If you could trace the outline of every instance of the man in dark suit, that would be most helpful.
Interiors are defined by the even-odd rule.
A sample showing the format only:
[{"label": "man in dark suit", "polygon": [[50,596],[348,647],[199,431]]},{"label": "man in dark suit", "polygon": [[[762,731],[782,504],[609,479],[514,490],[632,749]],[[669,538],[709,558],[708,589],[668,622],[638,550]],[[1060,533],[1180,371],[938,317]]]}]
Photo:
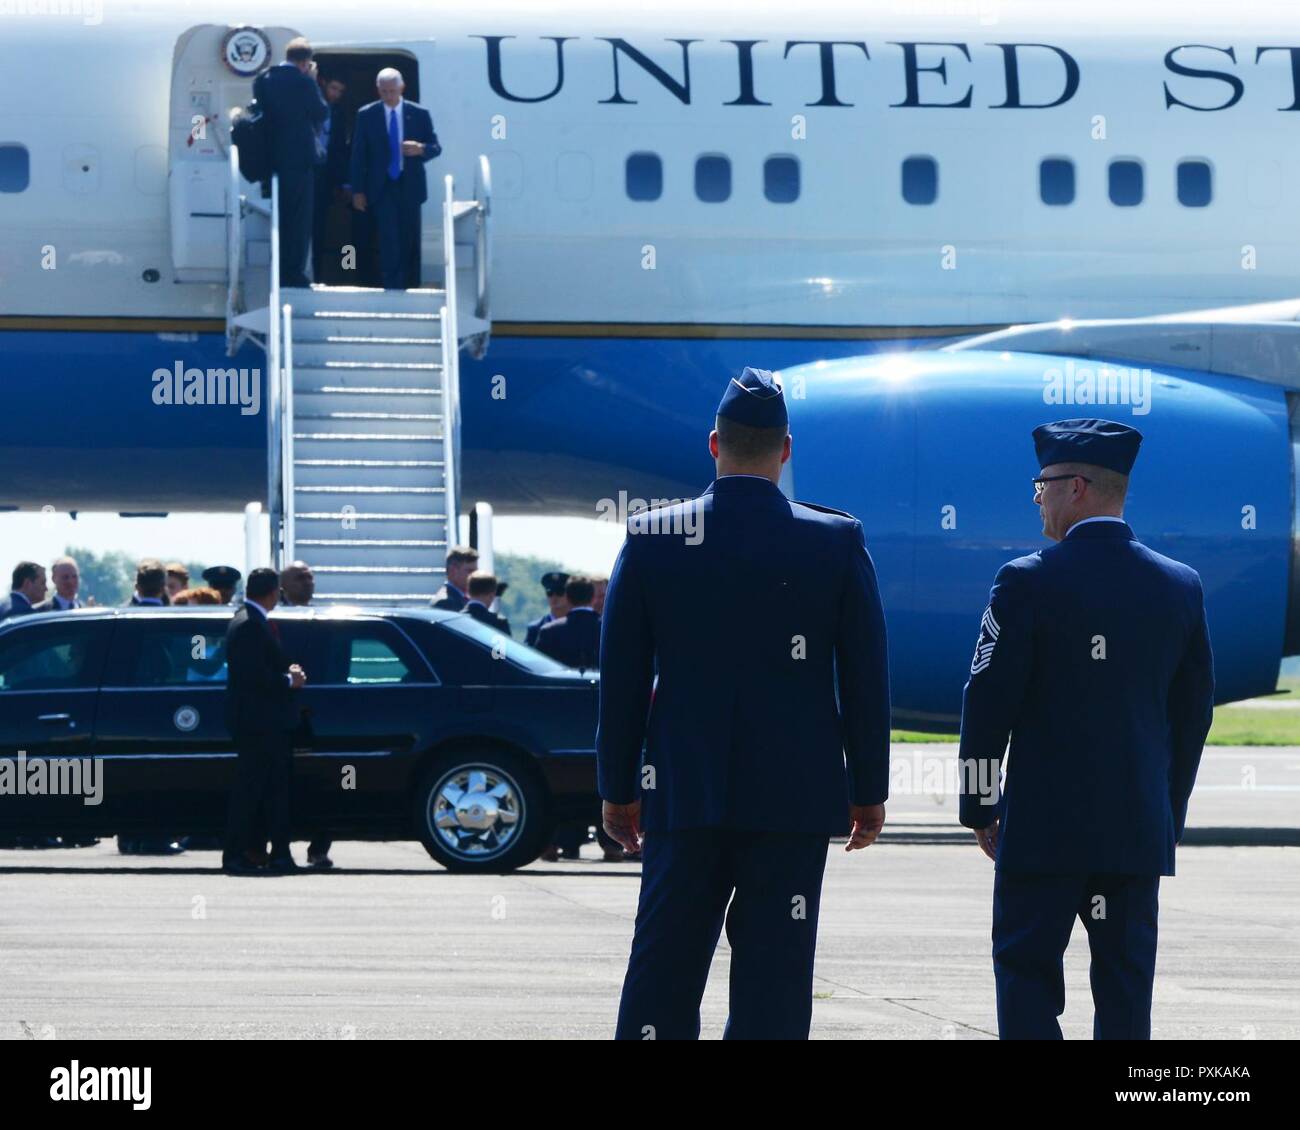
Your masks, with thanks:
[{"label": "man in dark suit", "polygon": [[424,164],[442,153],[428,110],[402,98],[405,82],[397,69],[385,68],[377,75],[376,84],[380,99],[360,109],[355,124],[351,164],[352,205],[360,212],[370,212],[378,234],[383,287],[391,290],[420,286],[421,208],[428,195]]},{"label": "man in dark suit", "polygon": [[329,112],[317,84],[313,51],[307,40],[300,37],[288,42],[284,62],[267,70],[254,81],[253,94],[267,121],[272,171],[279,177],[280,285],[284,287],[305,287],[311,285],[306,273],[313,220],[314,171],[317,163],[317,136]]},{"label": "man in dark suit", "polygon": [[279,578],[273,569],[261,568],[251,571],[245,586],[246,601],[230,622],[226,638],[228,673],[226,721],[238,751],[237,777],[231,794],[222,866],[230,873],[245,873],[255,868],[250,858],[254,824],[259,806],[265,806],[266,824],[272,847],[268,870],[291,871],[298,869],[290,852],[290,799],[294,732],[299,720],[295,692],[306,683],[302,667],[288,662],[280,646],[278,626],[268,619],[278,600]]},{"label": "man in dark suit", "polygon": [[[327,266],[326,241],[331,208],[336,203],[351,205],[351,193],[347,187],[350,173],[350,146],[347,134],[347,122],[343,102],[347,84],[340,78],[331,76],[322,83],[322,91],[329,111],[317,137],[317,163],[315,171],[312,250],[313,280],[324,283]],[[338,248],[332,246],[329,250],[331,257]]]},{"label": "man in dark suit", "polygon": [[35,562],[22,561],[14,569],[12,575],[11,592],[9,596],[0,602],[0,621],[13,617],[31,614],[36,610],[36,606],[44,600],[47,590],[46,574],[44,568]]},{"label": "man in dark suit", "polygon": [[498,590],[498,582],[495,575],[484,571],[475,570],[470,576],[468,582],[468,600],[463,610],[470,616],[507,636],[511,635],[510,625],[507,619],[491,611],[490,606],[496,598]]},{"label": "man in dark suit", "polygon": [[476,571],[478,563],[478,551],[471,546],[459,545],[451,548],[447,555],[445,565],[446,582],[433,597],[430,605],[435,608],[450,611],[463,611],[468,603],[467,590],[470,576]]},{"label": "man in dark suit", "polygon": [[[960,818],[995,863],[992,940],[999,1031],[1002,1038],[1061,1039],[1058,1017],[1065,1005],[1062,961],[1076,915],[1088,930],[1096,1039],[1148,1039],[1156,948],[1159,880],[1174,873],[1175,842],[1179,841],[1213,706],[1212,656],[1200,579],[1193,569],[1144,547],[1122,517],[1129,477],[1142,437],[1136,430],[1110,420],[1078,419],[1040,426],[1033,433],[1041,474],[1033,481],[1045,536],[1058,543],[1000,568],[984,615],[964,699],[960,753]],[[1004,780],[998,778],[1010,737]]]},{"label": "man in dark suit", "polygon": [[538,632],[536,648],[569,667],[590,670],[598,669],[601,631],[601,619],[592,606],[595,589],[593,582],[585,576],[573,576],[567,581],[565,592],[569,610],[563,617],[543,625]]},{"label": "man in dark suit", "polygon": [[564,591],[570,576],[566,573],[554,571],[543,574],[540,580],[545,592],[548,605],[548,613],[527,623],[525,641],[528,646],[535,647],[538,634],[543,626],[565,615],[569,608]]},{"label": "man in dark suit", "polygon": [[138,565],[135,589],[128,603],[131,606],[166,606],[169,602],[166,589],[166,569],[159,559],[142,559]]},{"label": "man in dark suit", "polygon": [[630,851],[644,846],[640,900],[617,1026],[618,1039],[698,1038],[700,998],[724,919],[732,950],[728,1038],[806,1038],[809,1032],[819,899],[829,837],[851,832],[848,851],[872,844],[883,825],[888,786],[890,713],[885,624],[874,570],[859,521],[842,512],[788,500],[776,484],[792,449],[782,389],[769,372],[747,368],[723,396],[709,443],[718,477],[700,498],[634,515],[608,587],[601,640],[598,776],[606,832]]},{"label": "man in dark suit", "polygon": [[65,611],[83,607],[78,597],[80,580],[77,562],[69,556],[63,556],[53,562],[50,573],[50,578],[53,583],[54,591],[47,599],[35,606],[35,612]]}]

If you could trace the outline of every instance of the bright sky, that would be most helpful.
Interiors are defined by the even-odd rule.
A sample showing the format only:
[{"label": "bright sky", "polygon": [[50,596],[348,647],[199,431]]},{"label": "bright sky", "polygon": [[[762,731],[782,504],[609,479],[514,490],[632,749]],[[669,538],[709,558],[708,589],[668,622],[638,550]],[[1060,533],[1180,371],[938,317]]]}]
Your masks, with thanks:
[{"label": "bright sky", "polygon": [[[8,512],[0,515],[0,583],[7,587],[9,574],[18,560],[29,559],[48,566],[68,545],[83,546],[98,553],[121,550],[137,558],[149,556],[209,563],[230,563],[243,570],[245,560],[243,514],[172,514],[163,518],[122,518],[115,514],[81,512],[75,520],[65,513]],[[494,519],[495,551],[552,558],[573,569],[609,574],[622,541],[623,526],[591,519],[515,517]]]}]

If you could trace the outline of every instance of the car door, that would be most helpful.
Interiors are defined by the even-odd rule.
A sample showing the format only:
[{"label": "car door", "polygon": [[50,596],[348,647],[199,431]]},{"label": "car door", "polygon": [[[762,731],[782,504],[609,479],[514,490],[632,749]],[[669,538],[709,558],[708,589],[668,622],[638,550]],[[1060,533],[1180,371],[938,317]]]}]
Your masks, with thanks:
[{"label": "car door", "polygon": [[113,813],[121,828],[180,834],[217,831],[224,826],[227,801],[234,773],[235,751],[224,721],[226,672],[225,637],[229,614],[188,615],[177,609],[154,615],[120,616],[110,650],[97,727],[98,750],[113,783]]},{"label": "car door", "polygon": [[100,677],[113,624],[109,619],[61,614],[26,617],[0,633],[0,826],[7,830],[61,832],[92,826],[100,817],[107,789],[102,767],[94,764],[95,727]]},{"label": "car door", "polygon": [[421,653],[396,624],[378,617],[306,619],[274,616],[288,660],[302,665],[308,680],[299,697],[305,723],[296,748],[294,780],[295,826],[312,835],[352,828],[378,832],[393,820],[404,820],[409,776],[426,734],[437,680]]}]

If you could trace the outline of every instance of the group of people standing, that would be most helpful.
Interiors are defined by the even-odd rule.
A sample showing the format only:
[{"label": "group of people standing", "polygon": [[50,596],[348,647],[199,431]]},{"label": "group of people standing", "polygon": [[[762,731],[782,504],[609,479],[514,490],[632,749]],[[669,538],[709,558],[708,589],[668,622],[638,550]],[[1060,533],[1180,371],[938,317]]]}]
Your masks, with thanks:
[{"label": "group of people standing", "polygon": [[[380,281],[385,289],[402,289],[420,286],[421,208],[428,196],[425,164],[442,153],[429,111],[404,97],[405,79],[399,70],[386,66],[375,76],[378,99],[362,107],[350,123],[344,105],[346,85],[341,76],[320,77],[311,44],[300,36],[287,44],[284,61],[266,70],[254,81],[253,94],[267,126],[271,169],[279,184],[280,286],[309,287],[308,263],[317,282],[338,270],[357,274],[343,276],[352,285],[370,285],[365,273],[371,241],[378,243]],[[351,255],[337,265],[326,262],[327,215],[335,202],[353,211]]]},{"label": "group of people standing", "polygon": [[[748,369],[727,385],[709,441],[717,478],[699,499],[629,518],[626,539],[610,580],[601,641],[598,773],[605,831],[627,849],[644,851],[640,897],[617,1023],[619,1039],[697,1038],[709,963],[724,925],[731,945],[729,1038],[806,1038],[809,1033],[819,906],[829,838],[847,834],[850,853],[873,844],[884,826],[889,781],[890,697],[884,608],[861,522],[844,512],[787,498],[777,486],[792,445],[782,387],[769,371]],[[1089,933],[1095,1038],[1150,1038],[1160,877],[1171,874],[1214,704],[1213,665],[1201,582],[1195,570],[1144,547],[1122,514],[1142,435],[1109,419],[1075,419],[1043,424],[1032,433],[1039,469],[1032,496],[1051,546],[1008,563],[999,571],[983,616],[964,696],[959,755],[960,819],[994,862],[992,952],[999,1032],[1003,1038],[1059,1039],[1065,999],[1063,957],[1076,916]],[[708,602],[682,602],[681,592],[710,592]]]}]

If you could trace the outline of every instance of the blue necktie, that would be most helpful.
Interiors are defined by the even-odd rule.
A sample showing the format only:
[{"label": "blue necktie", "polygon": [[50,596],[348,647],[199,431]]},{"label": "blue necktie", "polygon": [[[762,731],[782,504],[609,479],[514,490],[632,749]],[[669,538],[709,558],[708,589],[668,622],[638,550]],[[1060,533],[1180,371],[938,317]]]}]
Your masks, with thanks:
[{"label": "blue necktie", "polygon": [[388,167],[388,178],[395,180],[399,178],[401,173],[401,154],[398,136],[398,127],[396,119],[396,110],[388,112],[388,133],[390,156]]}]

